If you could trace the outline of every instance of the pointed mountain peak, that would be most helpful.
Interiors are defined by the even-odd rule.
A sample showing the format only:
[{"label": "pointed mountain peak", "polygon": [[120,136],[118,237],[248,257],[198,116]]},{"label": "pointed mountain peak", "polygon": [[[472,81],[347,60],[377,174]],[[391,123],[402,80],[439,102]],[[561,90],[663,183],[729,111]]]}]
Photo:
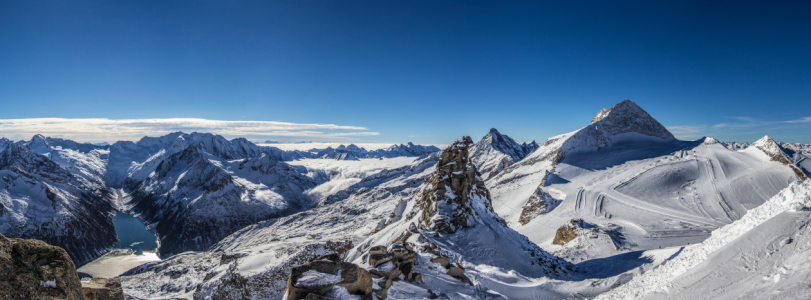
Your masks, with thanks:
[{"label": "pointed mountain peak", "polygon": [[592,119],[591,123],[594,123],[600,121],[614,112],[617,114],[640,114],[645,116],[650,117],[645,111],[634,102],[630,99],[626,99],[607,109],[603,107],[593,119]]},{"label": "pointed mountain peak", "polygon": [[602,134],[615,135],[633,132],[654,137],[658,137],[666,140],[675,138],[667,129],[633,101],[626,99],[608,109],[602,109],[592,121],[591,125],[596,127],[599,131],[603,131]]},{"label": "pointed mountain peak", "polygon": [[784,155],[780,146],[770,137],[767,135],[751,144],[750,147],[754,147],[760,150],[773,157],[774,160],[780,160],[775,158],[778,156],[783,157]]},{"label": "pointed mountain peak", "polygon": [[39,134],[38,134],[34,136],[33,136],[30,142],[29,141],[29,145],[33,145],[40,144],[45,145],[47,148],[48,144],[45,137],[43,135]]},{"label": "pointed mountain peak", "polygon": [[769,146],[773,144],[775,145],[777,144],[770,136],[766,135],[765,136],[758,140],[753,143],[752,145],[765,146]]}]

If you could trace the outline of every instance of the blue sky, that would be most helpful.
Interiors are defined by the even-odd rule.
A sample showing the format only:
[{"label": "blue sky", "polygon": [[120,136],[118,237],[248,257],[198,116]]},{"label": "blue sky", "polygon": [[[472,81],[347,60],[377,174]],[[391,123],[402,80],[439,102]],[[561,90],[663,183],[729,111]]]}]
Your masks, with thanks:
[{"label": "blue sky", "polygon": [[[811,143],[811,3],[804,1],[777,4],[751,1],[567,1],[560,3],[505,1],[346,1],[67,1],[0,1],[0,136],[30,136],[31,130],[62,129],[43,133],[89,141],[131,137],[116,134],[126,128],[134,140],[142,132],[160,133],[175,129],[209,130],[231,137],[238,135],[257,141],[270,140],[372,141],[446,144],[466,134],[480,139],[492,126],[520,141],[544,139],[585,126],[598,111],[629,97],[680,137],[688,140],[707,135],[723,140],[753,141],[767,134],[780,141]],[[48,122],[26,118],[108,119],[104,128],[86,120]],[[86,130],[87,134],[65,134],[65,129]],[[121,124],[149,124],[145,127],[115,127]],[[192,126],[176,119],[194,119]]]}]

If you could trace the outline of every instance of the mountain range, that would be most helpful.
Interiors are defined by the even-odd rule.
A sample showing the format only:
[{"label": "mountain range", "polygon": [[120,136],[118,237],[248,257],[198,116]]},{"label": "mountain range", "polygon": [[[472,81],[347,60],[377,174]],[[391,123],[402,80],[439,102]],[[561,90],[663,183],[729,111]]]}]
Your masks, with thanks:
[{"label": "mountain range", "polygon": [[[78,265],[102,254],[117,241],[111,218],[118,209],[137,216],[156,234],[161,261],[141,265],[119,277],[127,294],[140,298],[247,299],[283,298],[292,269],[329,256],[372,272],[375,296],[396,299],[463,299],[638,298],[743,297],[743,291],[755,295],[803,296],[805,246],[811,236],[804,226],[811,194],[811,164],[805,144],[779,143],[767,136],[753,143],[723,143],[709,136],[689,142],[676,139],[664,126],[630,99],[600,111],[580,129],[549,138],[543,143],[519,143],[493,128],[477,142],[466,136],[442,149],[409,143],[371,151],[352,145],[306,151],[285,151],[206,133],[175,133],[102,147],[40,136],[21,143],[0,138],[0,233],[8,236],[42,239],[66,248]],[[761,282],[781,282],[779,273],[792,278],[776,288]],[[721,289],[711,281],[726,277],[738,279],[723,280]],[[762,266],[762,271],[746,269],[751,264]]]}]

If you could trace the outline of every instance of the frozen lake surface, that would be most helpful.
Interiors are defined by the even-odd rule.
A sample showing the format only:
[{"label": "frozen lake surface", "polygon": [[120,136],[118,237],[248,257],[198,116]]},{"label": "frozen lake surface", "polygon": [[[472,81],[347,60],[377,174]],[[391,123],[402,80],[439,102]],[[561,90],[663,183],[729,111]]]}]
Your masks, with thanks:
[{"label": "frozen lake surface", "polygon": [[113,221],[119,238],[119,241],[111,251],[95,260],[79,268],[78,271],[89,274],[93,277],[97,277],[108,278],[117,276],[127,271],[144,263],[160,260],[155,251],[157,247],[157,241],[155,235],[151,232],[147,230],[145,225],[139,220],[133,216],[119,211],[115,216]]}]

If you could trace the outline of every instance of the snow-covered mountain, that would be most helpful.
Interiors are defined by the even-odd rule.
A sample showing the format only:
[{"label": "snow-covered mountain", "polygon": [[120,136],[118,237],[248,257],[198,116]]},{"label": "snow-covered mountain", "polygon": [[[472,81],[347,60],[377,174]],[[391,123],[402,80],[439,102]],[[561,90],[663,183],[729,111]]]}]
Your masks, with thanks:
[{"label": "snow-covered mountain", "polygon": [[417,193],[421,185],[435,169],[438,152],[418,159],[404,167],[382,170],[351,186],[325,203],[308,210],[248,226],[228,236],[206,251],[183,253],[159,262],[131,271],[130,275],[121,277],[123,285],[134,295],[140,297],[183,297],[201,299],[221,297],[254,298],[271,298],[280,296],[284,290],[290,270],[321,256],[334,253],[344,253],[366,239],[370,233],[402,217],[403,205]]},{"label": "snow-covered mountain", "polygon": [[[609,256],[626,251],[651,249],[699,242],[707,237],[710,231],[741,218],[748,210],[758,206],[792,182],[801,178],[795,165],[775,160],[772,150],[781,148],[768,138],[760,147],[751,147],[743,151],[730,151],[711,137],[695,141],[678,141],[654,119],[630,100],[624,100],[611,109],[602,110],[589,125],[577,131],[551,138],[537,150],[486,182],[494,200],[495,211],[515,229],[546,249],[575,261],[591,258]],[[553,242],[560,232],[573,232],[566,228],[575,220],[594,230],[587,230],[595,239],[576,239],[571,243],[556,246]]]},{"label": "snow-covered mountain", "polygon": [[81,265],[101,255],[116,243],[117,238],[112,221],[114,209],[104,198],[105,191],[92,179],[99,174],[85,174],[86,169],[77,168],[69,171],[44,155],[29,150],[29,146],[40,152],[47,154],[64,163],[69,159],[82,159],[74,150],[49,150],[43,138],[35,137],[31,143],[23,144],[6,143],[4,150],[0,154],[0,233],[7,236],[38,239],[63,248],[70,254],[76,265]]},{"label": "snow-covered mountain", "polygon": [[486,180],[497,174],[505,168],[522,159],[539,147],[535,141],[522,143],[518,143],[508,136],[500,134],[494,127],[481,140],[471,147],[470,152],[471,161],[478,167],[482,177]]},{"label": "snow-covered mountain", "polygon": [[[807,143],[796,143],[778,142],[776,143],[785,149],[793,152],[797,152],[806,156],[811,156],[811,144]],[[724,146],[731,150],[743,150],[750,146],[753,143],[747,142],[721,142]]]},{"label": "snow-covered mountain", "polygon": [[149,176],[131,191],[131,210],[152,226],[159,239],[158,253],[163,257],[189,250],[204,250],[226,236],[245,226],[267,219],[288,214],[309,208],[310,204],[305,196],[301,194],[305,189],[313,187],[314,183],[282,162],[276,161],[265,154],[235,162],[212,160],[200,146],[190,146],[163,159]]},{"label": "snow-covered mountain", "polygon": [[400,157],[404,156],[409,157],[417,157],[440,151],[438,147],[432,146],[428,146],[416,145],[410,142],[406,145],[393,145],[385,149],[379,149],[370,151],[352,144],[348,146],[341,145],[336,148],[329,147],[310,154],[311,158],[333,159],[340,160],[355,160],[365,158],[385,158]]}]

